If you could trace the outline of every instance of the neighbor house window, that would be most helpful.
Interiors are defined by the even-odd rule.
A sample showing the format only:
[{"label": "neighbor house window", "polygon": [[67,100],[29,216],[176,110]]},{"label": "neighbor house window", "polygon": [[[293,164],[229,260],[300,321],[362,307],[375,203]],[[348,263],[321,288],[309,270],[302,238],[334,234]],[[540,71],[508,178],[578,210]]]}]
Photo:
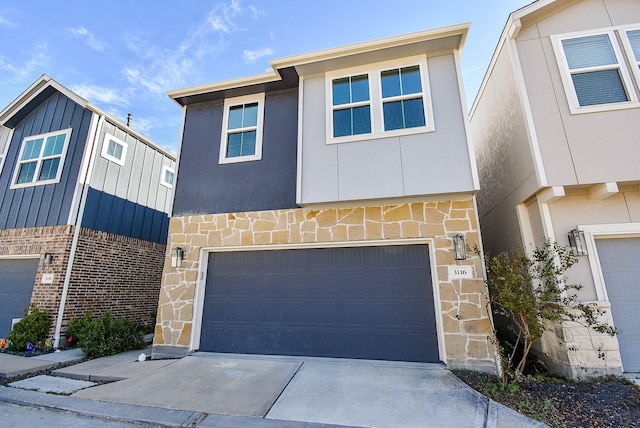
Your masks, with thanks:
[{"label": "neighbor house window", "polygon": [[327,116],[327,143],[345,142],[432,131],[434,130],[428,82],[426,56],[404,59],[402,63],[394,62],[371,65],[365,69],[350,70],[346,75],[341,71],[329,73],[327,77],[327,93],[330,109]]},{"label": "neighbor house window", "polygon": [[219,162],[226,163],[260,160],[262,155],[262,126],[264,111],[264,93],[254,95],[228,99],[225,100]]},{"label": "neighbor house window", "polygon": [[63,131],[59,131],[27,137],[23,140],[11,188],[15,188],[55,183],[59,181],[69,140],[71,133],[71,128]]},{"label": "neighbor house window", "polygon": [[[553,36],[554,46],[561,65],[563,81],[572,112],[574,113],[630,107],[637,103],[638,98],[633,87],[631,75],[625,63],[625,50],[619,45],[617,34],[619,28],[594,34],[583,34],[572,36]],[[637,59],[630,58],[633,62],[637,67]]]},{"label": "neighbor house window", "polygon": [[165,165],[162,169],[161,182],[161,184],[169,188],[173,188],[175,179],[175,171],[171,168]]},{"label": "neighbor house window", "polygon": [[623,33],[627,38],[623,38],[625,49],[632,65],[633,73],[636,77],[636,81],[640,86],[640,29],[635,29],[631,30],[625,31]]},{"label": "neighbor house window", "polygon": [[127,148],[127,144],[121,140],[112,135],[108,133],[105,136],[105,138],[101,154],[102,157],[116,163],[120,165],[124,165],[126,156]]}]

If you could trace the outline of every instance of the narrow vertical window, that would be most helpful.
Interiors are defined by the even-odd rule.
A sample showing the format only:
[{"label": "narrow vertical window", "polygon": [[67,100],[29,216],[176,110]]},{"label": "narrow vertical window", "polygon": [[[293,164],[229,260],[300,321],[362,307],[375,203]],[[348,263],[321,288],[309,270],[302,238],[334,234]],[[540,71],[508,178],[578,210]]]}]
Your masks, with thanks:
[{"label": "narrow vertical window", "polygon": [[162,185],[171,189],[173,188],[175,179],[175,173],[174,169],[170,168],[171,167],[165,165],[162,169],[161,178],[161,183]]},{"label": "narrow vertical window", "polygon": [[333,136],[338,137],[368,133],[371,133],[371,112],[368,74],[359,75],[336,79],[332,80],[332,100]]},{"label": "narrow vertical window", "polygon": [[261,159],[262,149],[262,123],[264,104],[264,94],[251,95],[253,96],[235,98],[225,100],[224,121],[222,136],[220,158],[220,163],[228,163],[255,160]]}]

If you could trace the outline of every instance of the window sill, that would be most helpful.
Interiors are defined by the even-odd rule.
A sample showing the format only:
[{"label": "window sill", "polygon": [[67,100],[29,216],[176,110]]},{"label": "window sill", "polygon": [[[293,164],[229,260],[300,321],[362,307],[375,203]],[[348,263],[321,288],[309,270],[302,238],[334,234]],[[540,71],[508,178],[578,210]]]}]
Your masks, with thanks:
[{"label": "window sill", "polygon": [[570,111],[571,115],[590,113],[611,111],[638,108],[640,108],[640,102],[634,101],[629,101],[620,103],[599,104],[595,105],[585,106],[570,105]]},{"label": "window sill", "polygon": [[261,160],[261,155],[252,155],[250,156],[241,156],[237,157],[220,159],[218,164],[225,164],[240,163],[244,162],[257,161]]}]

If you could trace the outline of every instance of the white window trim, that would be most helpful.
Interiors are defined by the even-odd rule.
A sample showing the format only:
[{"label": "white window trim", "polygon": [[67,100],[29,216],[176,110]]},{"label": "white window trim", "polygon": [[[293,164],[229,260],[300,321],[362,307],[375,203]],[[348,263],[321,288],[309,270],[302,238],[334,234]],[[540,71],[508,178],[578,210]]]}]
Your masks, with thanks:
[{"label": "white window trim", "polygon": [[[261,160],[262,156],[262,145],[263,127],[264,109],[265,93],[261,93],[225,99],[224,104],[224,109],[221,134],[219,158],[219,164],[226,164]],[[253,103],[257,102],[258,106],[256,133],[255,154],[251,155],[226,158],[228,138],[228,119],[230,108],[235,106]]]},{"label": "white window trim", "polygon": [[4,146],[0,152],[0,174],[2,171],[3,167],[5,163],[6,158],[13,135],[14,129],[9,129],[9,130],[6,136],[6,140]]},{"label": "white window trim", "polygon": [[[113,135],[106,132],[104,140],[101,155],[102,157],[119,165],[124,166],[127,152],[128,144]],[[109,142],[110,140],[114,140],[115,142],[123,147],[122,154],[120,159],[112,155],[108,154]]]},{"label": "white window trim", "polygon": [[[565,93],[569,106],[571,114],[577,114],[635,108],[640,107],[640,104],[633,81],[628,69],[628,59],[621,47],[615,34],[620,31],[622,27],[613,27],[607,29],[583,31],[550,36],[558,65]],[[615,53],[618,64],[617,69],[619,70],[629,101],[624,102],[601,104],[586,106],[580,106],[575,88],[571,77],[571,73],[562,44],[562,40],[607,34]],[[597,71],[597,66],[583,70],[586,71]],[[602,69],[608,69],[614,67],[605,67]]]},{"label": "white window trim", "polygon": [[174,185],[169,183],[165,181],[166,174],[167,170],[173,173],[174,179],[174,184],[175,182],[176,177],[175,170],[167,165],[163,165],[160,180],[160,184],[170,189],[173,189]]},{"label": "white window trim", "polygon": [[636,25],[632,25],[619,27],[623,48],[627,57],[628,62],[631,67],[634,78],[638,88],[640,89],[640,60],[636,60],[630,43],[628,37],[627,32],[640,30],[640,26]]},{"label": "white window trim", "polygon": [[[416,134],[435,131],[435,127],[426,54],[400,59],[333,71],[325,75],[326,123],[326,144],[335,144]],[[382,93],[381,72],[416,65],[420,67],[423,107],[425,115],[425,126],[399,129],[387,131],[384,130],[384,118]],[[371,133],[360,134],[337,137],[333,137],[333,113],[332,86],[332,80],[364,74],[368,74],[370,98],[369,102],[371,114]]]},{"label": "white window trim", "polygon": [[[58,183],[61,177],[68,148],[72,129],[69,128],[64,130],[59,130],[46,133],[27,136],[23,138],[18,156],[16,160],[16,165],[11,184],[10,189],[15,189]],[[43,138],[46,144],[46,139],[51,136],[65,134],[64,146],[61,153],[60,158],[59,165],[55,179],[38,181],[34,181],[27,183],[16,184],[19,174],[21,162],[20,160],[23,154],[26,141],[38,138]],[[40,171],[40,167],[43,160],[41,156],[36,159],[37,165],[36,172],[33,179],[37,178],[37,175]]]}]

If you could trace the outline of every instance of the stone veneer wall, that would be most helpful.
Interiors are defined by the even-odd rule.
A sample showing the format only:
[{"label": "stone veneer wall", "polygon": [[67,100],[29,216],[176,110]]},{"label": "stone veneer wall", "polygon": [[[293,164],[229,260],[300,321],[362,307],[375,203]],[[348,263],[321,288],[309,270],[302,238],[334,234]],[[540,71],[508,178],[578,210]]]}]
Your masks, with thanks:
[{"label": "stone veneer wall", "polygon": [[[40,309],[48,311],[51,315],[53,325],[50,334],[53,335],[55,324],[55,319],[59,306],[61,294],[63,287],[67,264],[70,253],[74,230],[74,226],[57,226],[11,229],[0,230],[0,256],[15,256],[34,255],[38,257],[45,253],[50,253],[54,256],[51,265],[46,268],[40,264],[34,280],[34,285],[31,302],[37,304]],[[41,284],[42,273],[54,274],[54,280],[52,284]]]},{"label": "stone veneer wall", "polygon": [[[590,329],[576,322],[565,322],[556,325],[545,333],[538,348],[534,351],[538,357],[545,362],[550,369],[556,373],[565,377],[574,379],[597,376],[622,375],[622,362],[617,338]],[[610,310],[610,304],[606,302],[599,302],[599,307],[607,312],[601,321],[607,321],[610,325],[614,325]]]},{"label": "stone veneer wall", "polygon": [[[451,236],[464,232],[468,246],[472,248],[479,243],[478,224],[474,201],[470,199],[409,203],[405,204],[348,208],[308,209],[297,209],[174,217],[170,219],[168,249],[179,246],[185,250],[185,258],[180,269],[170,268],[170,258],[166,258],[158,307],[158,316],[155,331],[153,354],[157,358],[185,355],[189,352],[194,310],[194,300],[201,248],[285,244],[394,240],[417,238],[430,238],[434,239],[438,281],[433,285],[439,287],[442,327],[444,331],[444,343],[449,367],[474,369],[491,372],[497,372],[494,347],[488,339],[491,332],[491,321],[487,312],[486,288],[483,279],[483,267],[481,258],[471,253],[466,261],[454,261]],[[474,273],[474,279],[448,279],[448,265],[472,265]]]},{"label": "stone veneer wall", "polygon": [[[83,228],[80,233],[64,311],[62,334],[64,335],[69,320],[89,312],[98,315],[110,309],[114,315],[136,321],[151,321],[150,313],[157,311],[157,306],[166,246],[159,244]],[[49,267],[39,266],[35,279],[31,302],[50,313],[52,321],[50,336],[53,337],[62,292],[74,234],[75,226],[59,226],[0,230],[0,256],[14,256],[52,254],[54,259]],[[42,273],[54,274],[53,284],[42,284]]]}]

